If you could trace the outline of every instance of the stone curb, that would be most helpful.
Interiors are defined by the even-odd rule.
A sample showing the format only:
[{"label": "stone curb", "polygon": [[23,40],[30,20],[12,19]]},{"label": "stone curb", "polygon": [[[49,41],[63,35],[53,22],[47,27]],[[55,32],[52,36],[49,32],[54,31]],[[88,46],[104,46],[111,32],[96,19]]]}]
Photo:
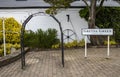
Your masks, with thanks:
[{"label": "stone curb", "polygon": [[[5,56],[1,57],[0,60],[0,68],[3,66],[7,65],[14,62],[15,61],[21,58],[21,50],[18,50],[12,54]],[[29,48],[25,48],[25,52],[26,54],[29,50]]]}]

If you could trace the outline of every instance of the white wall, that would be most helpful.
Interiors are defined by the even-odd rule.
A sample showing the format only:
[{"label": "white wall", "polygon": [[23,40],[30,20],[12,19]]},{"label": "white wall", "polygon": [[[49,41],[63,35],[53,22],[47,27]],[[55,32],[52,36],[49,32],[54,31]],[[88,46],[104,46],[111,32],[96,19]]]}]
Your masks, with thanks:
[{"label": "white wall", "polygon": [[[81,34],[81,29],[83,28],[87,28],[88,26],[87,22],[83,19],[81,17],[80,19],[79,13],[78,13],[80,9],[69,9],[64,11],[63,11],[56,16],[61,22],[62,24],[63,30],[68,29],[70,29],[74,31],[77,35],[77,39],[82,39],[83,37]],[[71,22],[67,22],[67,16],[65,15],[69,14],[70,16]],[[73,23],[73,28],[72,26]],[[71,23],[72,21],[72,25]]]},{"label": "white wall", "polygon": [[[67,29],[71,29],[72,30],[77,34],[77,38],[75,38],[74,34],[71,38],[79,40],[83,38],[83,36],[81,34],[81,28],[86,28],[88,27],[87,23],[84,19],[80,18],[79,13],[78,13],[80,9],[66,9],[68,10],[63,10],[56,15],[55,17],[61,22],[63,30]],[[58,37],[61,37],[59,36],[60,34],[59,27],[55,20],[48,16],[40,15],[42,16],[39,16],[32,18],[28,24],[27,23],[26,30],[31,30],[35,31],[39,28],[43,29],[44,30],[48,29],[49,28],[53,28],[57,29],[59,33],[58,32]],[[31,14],[38,12],[43,12],[46,10],[44,9],[21,9],[17,10],[17,9],[15,10],[0,10],[0,17],[13,17],[20,23],[21,23]],[[67,16],[69,13],[72,24],[69,22],[67,22],[67,18],[66,14]],[[72,34],[71,31],[70,34]],[[66,35],[68,34],[66,33],[65,33]]]}]

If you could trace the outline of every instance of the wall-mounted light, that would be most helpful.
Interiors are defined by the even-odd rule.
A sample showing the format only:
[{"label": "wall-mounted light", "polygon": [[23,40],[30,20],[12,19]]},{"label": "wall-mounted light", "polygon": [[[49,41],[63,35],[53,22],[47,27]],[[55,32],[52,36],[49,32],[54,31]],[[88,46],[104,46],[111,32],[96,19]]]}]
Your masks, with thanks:
[{"label": "wall-mounted light", "polygon": [[18,1],[28,1],[26,0],[15,0]]}]

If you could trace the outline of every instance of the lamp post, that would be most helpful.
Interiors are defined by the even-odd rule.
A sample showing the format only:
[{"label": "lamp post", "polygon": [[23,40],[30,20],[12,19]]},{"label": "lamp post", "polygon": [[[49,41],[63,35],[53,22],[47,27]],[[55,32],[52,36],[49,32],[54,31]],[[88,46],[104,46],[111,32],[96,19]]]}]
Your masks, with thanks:
[{"label": "lamp post", "polygon": [[3,38],[4,50],[4,56],[6,56],[6,44],[5,40],[6,42],[5,37],[5,20],[6,19],[2,18],[2,22],[3,32]]}]

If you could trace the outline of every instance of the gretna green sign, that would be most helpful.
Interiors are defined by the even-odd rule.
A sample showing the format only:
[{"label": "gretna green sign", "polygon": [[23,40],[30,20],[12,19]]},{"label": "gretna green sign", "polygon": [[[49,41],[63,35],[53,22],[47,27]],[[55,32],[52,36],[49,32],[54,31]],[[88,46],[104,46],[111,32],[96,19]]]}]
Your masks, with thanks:
[{"label": "gretna green sign", "polygon": [[82,29],[82,34],[85,35],[113,35],[113,29]]},{"label": "gretna green sign", "polygon": [[87,36],[94,35],[107,35],[108,36],[108,40],[107,51],[107,58],[109,58],[110,52],[110,43],[109,45],[110,39],[110,35],[113,35],[113,29],[82,29],[82,35],[86,36],[85,37],[85,59],[87,56]]}]

